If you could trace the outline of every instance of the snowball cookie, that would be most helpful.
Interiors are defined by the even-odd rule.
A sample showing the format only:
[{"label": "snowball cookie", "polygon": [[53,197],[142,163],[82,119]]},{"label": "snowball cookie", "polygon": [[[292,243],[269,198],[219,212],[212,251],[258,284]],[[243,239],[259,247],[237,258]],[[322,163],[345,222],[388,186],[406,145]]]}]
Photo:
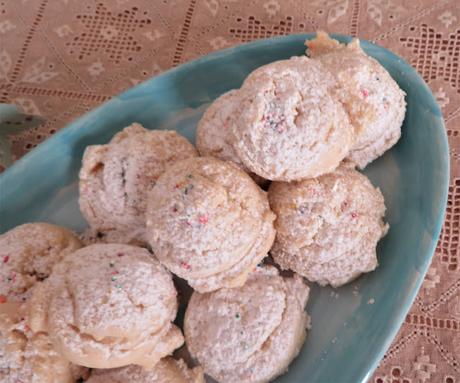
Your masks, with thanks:
[{"label": "snowball cookie", "polygon": [[26,301],[30,294],[30,290],[37,281],[47,278],[51,272],[53,265],[69,254],[80,248],[81,244],[74,233],[62,227],[50,224],[37,222],[20,225],[0,236],[0,304],[6,301],[17,302]]},{"label": "snowball cookie", "polygon": [[266,195],[245,172],[232,162],[225,162],[212,157],[201,157],[179,162],[169,168],[158,180],[149,197],[146,216],[147,222],[147,239],[156,257],[171,271],[188,282],[194,289],[203,292],[215,290],[222,287],[240,286],[244,283],[250,270],[265,257],[273,242],[275,233],[273,226],[274,216],[270,209]]},{"label": "snowball cookie", "polygon": [[95,244],[79,250],[56,265],[50,277],[41,284],[36,286],[29,303],[30,326],[34,332],[48,331],[55,347],[69,360],[78,365],[96,368],[111,368],[134,364],[152,367],[161,358],[169,354],[176,348],[183,344],[183,338],[179,329],[172,324],[177,312],[177,298],[171,275],[144,249],[128,245],[114,244]]},{"label": "snowball cookie", "polygon": [[251,275],[244,286],[231,289],[224,288],[215,292],[202,294],[195,292],[192,296],[185,314],[184,329],[187,345],[191,353],[203,366],[205,373],[222,383],[240,383],[267,382],[286,371],[291,361],[297,356],[306,337],[306,330],[309,325],[309,318],[304,310],[308,298],[309,290],[300,277],[286,278],[281,277],[273,266],[259,266]]},{"label": "snowball cookie", "polygon": [[319,62],[305,57],[294,57],[288,60],[277,61],[259,68],[248,76],[241,89],[243,99],[235,123],[230,125],[233,138],[233,146],[238,156],[248,169],[262,177],[272,180],[288,181],[314,177],[334,170],[348,153],[353,141],[353,129],[340,102],[330,95],[335,82],[333,76],[326,71]]},{"label": "snowball cookie", "polygon": [[337,81],[337,95],[344,106],[356,131],[356,141],[348,158],[355,162],[359,167],[363,168],[390,148],[399,140],[401,133],[401,127],[405,116],[406,104],[404,98],[405,94],[384,68],[374,59],[365,54],[357,38],[347,45],[343,45],[332,39],[325,32],[319,32],[316,39],[306,42],[308,49],[308,54],[321,62],[335,77]]},{"label": "snowball cookie", "polygon": [[388,225],[383,222],[385,208],[383,195],[378,188],[374,188],[366,177],[350,167],[342,166],[333,173],[313,179],[290,183],[273,183],[269,190],[270,205],[277,216],[275,223],[277,234],[274,246],[271,251],[274,260],[284,269],[290,269],[309,279],[322,285],[330,284],[335,287],[348,283],[362,273],[372,271],[377,267],[376,244],[387,233]]},{"label": "snowball cookie", "polygon": [[93,370],[91,377],[85,382],[90,383],[126,383],[130,382],[141,383],[205,383],[203,371],[201,367],[196,367],[190,370],[183,360],[176,360],[170,357],[162,358],[150,371],[139,366],[132,365],[115,369],[99,370]]},{"label": "snowball cookie", "polygon": [[234,162],[244,170],[249,173],[256,183],[260,185],[265,185],[267,180],[249,171],[246,167],[240,160],[233,147],[231,142],[230,127],[234,120],[236,115],[240,113],[240,105],[241,95],[239,90],[232,90],[218,97],[207,109],[198,124],[196,132],[196,146],[201,156],[212,156],[224,160]]},{"label": "snowball cookie", "polygon": [[108,144],[88,146],[85,151],[79,176],[80,180],[79,187],[80,195],[79,200],[81,212],[92,228],[104,233],[119,231],[118,240],[128,243],[142,237],[144,230],[144,216],[146,204],[146,195],[152,188],[158,178],[168,166],[179,160],[197,156],[197,152],[193,146],[187,139],[172,131],[146,130],[140,124],[134,123],[115,135]]},{"label": "snowball cookie", "polygon": [[68,361],[58,352],[54,349],[50,339],[46,333],[40,333],[34,334],[28,327],[23,306],[17,303],[5,303],[0,306],[0,381],[5,383],[9,382],[48,383],[73,383],[80,377],[86,377],[87,371],[79,369]]}]

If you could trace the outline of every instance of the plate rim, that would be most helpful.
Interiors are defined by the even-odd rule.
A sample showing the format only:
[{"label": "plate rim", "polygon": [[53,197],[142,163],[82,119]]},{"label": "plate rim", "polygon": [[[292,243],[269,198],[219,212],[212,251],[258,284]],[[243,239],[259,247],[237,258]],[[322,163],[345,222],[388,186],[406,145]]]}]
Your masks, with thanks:
[{"label": "plate rim", "polygon": [[[440,132],[442,151],[442,156],[439,166],[442,172],[441,176],[443,183],[440,187],[439,209],[436,213],[437,219],[433,233],[434,239],[428,249],[430,256],[425,258],[420,265],[420,272],[415,279],[414,288],[402,299],[403,307],[389,327],[388,333],[379,352],[372,358],[372,362],[357,376],[362,376],[359,381],[365,383],[375,371],[386,352],[395,338],[413,304],[422,284],[434,256],[439,237],[444,223],[450,182],[450,159],[448,139],[444,120],[441,109],[428,85],[415,69],[404,59],[384,47],[364,39],[359,38],[364,50],[368,47],[374,47],[384,52],[392,61],[394,60],[416,79],[426,95],[438,118]],[[138,84],[127,89],[72,120],[57,132],[40,143],[33,149],[16,161],[0,175],[0,183],[7,182],[9,178],[14,179],[16,169],[25,165],[53,145],[60,137],[80,128],[79,123],[93,114],[97,113],[108,105],[115,103],[131,92],[142,88],[159,79],[192,70],[196,66],[240,52],[249,51],[255,47],[261,47],[286,42],[286,43],[314,38],[317,33],[300,33],[283,36],[278,36],[236,45],[232,47],[216,51],[169,69]],[[339,34],[329,34],[342,42],[348,42],[355,37]]]}]

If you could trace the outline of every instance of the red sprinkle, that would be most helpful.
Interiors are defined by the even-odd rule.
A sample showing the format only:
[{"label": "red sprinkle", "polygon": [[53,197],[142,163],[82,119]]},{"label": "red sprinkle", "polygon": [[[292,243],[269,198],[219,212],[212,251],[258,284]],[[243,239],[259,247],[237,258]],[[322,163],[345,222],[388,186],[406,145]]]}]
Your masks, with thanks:
[{"label": "red sprinkle", "polygon": [[177,189],[178,189],[182,186],[180,184],[176,184],[175,187]]},{"label": "red sprinkle", "polygon": [[26,324],[25,326],[24,324],[24,329],[26,332],[30,331],[30,327]]},{"label": "red sprinkle", "polygon": [[362,89],[361,92],[362,96],[365,98],[369,96],[369,91],[366,89]]},{"label": "red sprinkle", "polygon": [[125,255],[122,253],[118,253],[117,255],[118,257],[122,257]]},{"label": "red sprinkle", "polygon": [[7,297],[3,295],[0,295],[0,304],[6,303],[7,301]]},{"label": "red sprinkle", "polygon": [[207,223],[208,221],[208,215],[206,214],[203,214],[199,215],[198,219],[200,224],[204,224],[203,225]]},{"label": "red sprinkle", "polygon": [[114,271],[110,274],[112,275],[116,275],[120,273],[118,271]]},{"label": "red sprinkle", "polygon": [[351,214],[352,218],[357,218],[358,216],[359,215],[355,212],[352,212]]},{"label": "red sprinkle", "polygon": [[181,267],[185,269],[186,270],[190,270],[191,268],[191,266],[185,262],[181,262]]},{"label": "red sprinkle", "polygon": [[3,263],[7,263],[9,260],[9,256],[4,256],[3,259]]}]

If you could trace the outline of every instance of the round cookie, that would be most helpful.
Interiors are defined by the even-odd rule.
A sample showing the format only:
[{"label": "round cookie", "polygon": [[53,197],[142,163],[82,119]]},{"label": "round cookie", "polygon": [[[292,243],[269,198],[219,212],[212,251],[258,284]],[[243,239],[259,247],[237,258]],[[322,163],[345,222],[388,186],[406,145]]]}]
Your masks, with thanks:
[{"label": "round cookie", "polygon": [[304,310],[308,297],[309,290],[300,277],[286,278],[281,277],[276,269],[270,266],[259,266],[251,275],[244,286],[231,289],[223,289],[210,293],[202,294],[195,292],[192,296],[185,314],[184,329],[187,345],[191,353],[200,363],[207,374],[222,383],[239,382],[243,383],[268,382],[284,372],[290,363],[298,354],[305,340],[306,330],[309,325],[309,318]]},{"label": "round cookie", "polygon": [[172,324],[177,312],[177,297],[171,274],[153,258],[147,250],[133,246],[117,244],[95,244],[79,250],[56,265],[50,277],[42,283],[36,286],[29,303],[30,326],[34,332],[47,331],[57,349],[69,360],[78,365],[95,368],[111,368],[134,364],[152,366],[183,343],[183,338],[179,329]]},{"label": "round cookie", "polygon": [[108,144],[88,146],[85,151],[79,176],[79,198],[80,210],[92,229],[108,234],[116,230],[118,241],[132,243],[142,238],[144,230],[144,216],[146,205],[146,196],[153,187],[156,181],[166,168],[177,161],[197,156],[197,152],[191,143],[185,138],[173,131],[147,130],[135,122],[115,135]]},{"label": "round cookie", "polygon": [[333,76],[318,62],[305,57],[294,57],[288,60],[277,61],[258,68],[248,76],[240,90],[242,97],[240,112],[235,118],[235,123],[231,124],[232,144],[239,158],[249,170],[260,176],[270,180],[287,181],[315,177],[334,170],[348,153],[353,143],[353,128],[343,107],[331,94],[335,83]]},{"label": "round cookie", "polygon": [[93,370],[91,376],[85,383],[125,383],[129,382],[142,383],[205,383],[203,372],[201,367],[196,367],[190,370],[182,359],[176,360],[170,357],[162,358],[150,371],[139,366],[132,365],[115,369],[97,370]]},{"label": "round cookie", "polygon": [[23,305],[16,303],[5,303],[0,306],[0,382],[56,383],[72,383],[81,377],[86,377],[88,371],[73,365],[54,349],[51,341],[46,333],[40,333],[34,334],[28,326],[25,317],[26,314]]},{"label": "round cookie", "polygon": [[373,270],[377,267],[376,244],[388,232],[388,225],[383,222],[385,211],[384,198],[379,189],[374,187],[366,177],[350,167],[341,166],[337,171],[314,179],[288,183],[273,183],[268,191],[270,204],[277,217],[275,224],[277,235],[271,253],[275,261],[284,269],[290,269],[307,278],[322,285],[330,284],[335,288],[349,282],[361,274]]},{"label": "round cookie", "polygon": [[223,287],[238,286],[244,284],[248,274],[266,255],[273,242],[275,233],[273,227],[274,216],[270,209],[266,195],[245,172],[232,162],[226,162],[210,157],[201,157],[175,163],[158,180],[149,197],[146,216],[147,220],[147,239],[156,257],[171,271],[187,281],[195,289],[201,292],[210,291]]},{"label": "round cookie", "polygon": [[210,156],[218,158],[222,160],[234,162],[250,175],[258,185],[263,185],[268,181],[250,172],[240,160],[233,147],[231,141],[230,127],[234,120],[236,115],[240,113],[240,109],[241,91],[237,90],[230,90],[219,97],[210,105],[197,125],[196,136],[196,146],[201,156]]},{"label": "round cookie", "polygon": [[62,227],[46,223],[37,222],[20,225],[0,236],[0,301],[23,302],[28,298],[30,290],[36,282],[47,278],[50,274],[53,266],[67,255],[82,247],[80,242],[74,233]]},{"label": "round cookie", "polygon": [[367,55],[361,48],[357,38],[347,45],[343,45],[332,39],[325,32],[319,32],[316,39],[306,42],[309,55],[319,61],[334,75],[337,82],[336,94],[346,109],[356,133],[356,139],[348,158],[362,168],[392,147],[399,140],[406,109],[405,94],[382,65]]}]

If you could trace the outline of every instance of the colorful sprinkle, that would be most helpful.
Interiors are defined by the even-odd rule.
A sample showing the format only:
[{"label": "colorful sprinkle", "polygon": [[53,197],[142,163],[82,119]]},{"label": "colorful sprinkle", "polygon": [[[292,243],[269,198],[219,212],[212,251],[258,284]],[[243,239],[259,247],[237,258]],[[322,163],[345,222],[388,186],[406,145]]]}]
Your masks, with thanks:
[{"label": "colorful sprinkle", "polygon": [[389,103],[386,97],[384,97],[383,100],[382,99],[384,105],[383,105],[385,110],[388,110],[389,108]]},{"label": "colorful sprinkle", "polygon": [[16,273],[12,272],[11,272],[9,276],[7,277],[7,281],[10,282],[15,282],[16,277]]},{"label": "colorful sprinkle", "polygon": [[189,184],[191,185],[186,186],[184,190],[184,194],[187,195],[193,188],[194,187],[193,184]]},{"label": "colorful sprinkle", "polygon": [[115,275],[119,274],[119,272],[115,270],[115,271],[112,272],[111,275]]},{"label": "colorful sprinkle", "polygon": [[7,301],[7,297],[3,295],[0,295],[0,304],[6,303]]},{"label": "colorful sprinkle", "polygon": [[182,186],[180,184],[176,184],[175,187],[177,189],[178,189]]},{"label": "colorful sprinkle", "polygon": [[302,215],[308,212],[309,208],[308,210],[308,205],[306,204],[303,205],[298,208],[298,210]]},{"label": "colorful sprinkle", "polygon": [[116,284],[115,287],[119,289],[120,289],[124,286],[120,284]]},{"label": "colorful sprinkle", "polygon": [[284,115],[281,107],[274,102],[269,102],[267,114],[263,116],[261,121],[268,127],[275,130],[279,133],[283,133],[286,129],[285,122],[286,119]]},{"label": "colorful sprinkle", "polygon": [[201,214],[198,216],[198,220],[200,224],[205,225],[208,221],[209,219],[207,214]]},{"label": "colorful sprinkle", "polygon": [[236,319],[240,319],[240,314],[238,313],[236,313],[235,317]]},{"label": "colorful sprinkle", "polygon": [[364,88],[364,89],[361,90],[361,93],[364,98],[367,98],[369,96],[369,92],[368,90]]},{"label": "colorful sprinkle", "polygon": [[117,255],[118,257],[122,257],[125,255],[122,253],[118,253]]},{"label": "colorful sprinkle", "polygon": [[9,260],[9,256],[7,255],[8,256],[4,256],[3,259],[3,263],[7,263]]},{"label": "colorful sprinkle", "polygon": [[187,177],[188,178],[190,179],[194,177],[193,176],[192,174],[188,174]]},{"label": "colorful sprinkle", "polygon": [[357,218],[358,216],[359,215],[355,212],[352,212],[351,215],[353,219]]},{"label": "colorful sprinkle", "polygon": [[112,276],[111,279],[112,281],[116,281],[118,279],[114,276]]},{"label": "colorful sprinkle", "polygon": [[190,270],[191,268],[191,266],[185,262],[181,262],[181,267],[185,269],[186,270]]},{"label": "colorful sprinkle", "polygon": [[174,213],[178,212],[178,207],[175,205],[174,205],[172,210]]},{"label": "colorful sprinkle", "polygon": [[110,267],[114,267],[115,266],[115,262],[111,261],[109,264]]},{"label": "colorful sprinkle", "polygon": [[28,332],[31,330],[29,326],[27,324],[25,326],[24,324],[24,329],[27,333]]}]

